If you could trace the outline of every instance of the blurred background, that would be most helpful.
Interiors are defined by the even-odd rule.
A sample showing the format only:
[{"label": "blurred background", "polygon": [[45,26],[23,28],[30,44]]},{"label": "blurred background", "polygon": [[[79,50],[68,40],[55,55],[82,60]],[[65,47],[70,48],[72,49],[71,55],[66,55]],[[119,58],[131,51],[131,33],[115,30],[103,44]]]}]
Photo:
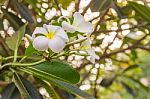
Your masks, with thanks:
[{"label": "blurred background", "polygon": [[[57,21],[60,16],[64,16],[72,20],[72,16],[74,12],[80,12],[84,17],[86,21],[91,21],[95,29],[91,35],[92,42],[92,46],[100,57],[94,65],[88,61],[89,57],[76,55],[72,55],[67,57],[60,57],[60,59],[68,61],[81,75],[81,79],[77,86],[82,90],[92,95],[97,99],[150,99],[150,6],[150,0],[0,0],[0,56],[7,56],[12,55],[12,51],[10,50],[5,42],[5,38],[10,36],[17,30],[26,22],[29,22],[26,33],[31,35],[33,31],[36,26],[41,26],[45,23],[46,24],[52,23],[54,24],[58,24]],[[68,94],[64,92],[59,92],[62,99],[79,99],[72,95]],[[50,99],[50,96],[46,92],[44,88],[40,87],[39,90],[42,95],[45,95],[45,99]],[[19,50],[19,54],[22,55],[25,49],[28,45],[23,43]],[[2,90],[6,84],[6,83],[0,81],[0,89]],[[76,44],[69,47],[78,47],[80,44]],[[8,79],[9,75],[5,75],[4,79]],[[24,43],[28,39],[24,38]]]}]

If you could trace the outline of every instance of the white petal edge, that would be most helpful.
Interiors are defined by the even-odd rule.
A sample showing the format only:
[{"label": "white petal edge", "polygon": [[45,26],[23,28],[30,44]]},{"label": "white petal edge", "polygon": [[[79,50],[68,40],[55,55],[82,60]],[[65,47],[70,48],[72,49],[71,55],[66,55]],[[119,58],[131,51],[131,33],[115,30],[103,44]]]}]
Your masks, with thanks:
[{"label": "white petal edge", "polygon": [[73,26],[77,26],[81,23],[86,21],[85,20],[83,16],[78,12],[75,12],[73,16],[74,16]]},{"label": "white petal edge", "polygon": [[48,32],[52,32],[55,33],[57,29],[60,29],[62,27],[52,25],[48,25],[44,24],[43,26]]},{"label": "white petal edge", "polygon": [[33,41],[33,47],[38,50],[40,51],[44,51],[48,49],[48,38],[47,38],[43,36],[40,36],[36,37]]},{"label": "white petal edge", "polygon": [[86,48],[82,50],[90,50],[91,48],[91,41],[88,37],[88,39],[84,41],[81,43],[81,47]]},{"label": "white petal edge", "polygon": [[85,37],[80,34],[76,35],[78,36],[78,39],[84,39]]},{"label": "white petal edge", "polygon": [[51,50],[56,53],[58,53],[62,51],[65,46],[65,42],[64,42],[62,38],[61,40],[61,38],[56,36],[55,38],[48,41],[48,45]]},{"label": "white petal edge", "polygon": [[59,29],[57,29],[55,33],[55,35],[61,37],[65,42],[69,42],[69,39],[65,31],[61,28]]},{"label": "white petal edge", "polygon": [[32,35],[33,38],[35,38],[35,34],[46,34],[47,32],[45,28],[41,27],[36,27]]},{"label": "white petal edge", "polygon": [[95,58],[91,56],[89,61],[94,64],[95,62]]},{"label": "white petal edge", "polygon": [[97,55],[96,54],[94,50],[95,49],[90,48],[92,49],[87,50],[87,53],[92,57],[96,59],[99,59],[99,56]]},{"label": "white petal edge", "polygon": [[77,30],[74,29],[76,28],[74,27],[67,22],[65,21],[63,21],[62,24],[62,28],[68,32],[73,33]]},{"label": "white petal edge", "polygon": [[77,31],[85,33],[89,33],[93,32],[93,27],[91,23],[89,22],[82,22],[82,24],[81,22],[79,26],[77,26]]}]

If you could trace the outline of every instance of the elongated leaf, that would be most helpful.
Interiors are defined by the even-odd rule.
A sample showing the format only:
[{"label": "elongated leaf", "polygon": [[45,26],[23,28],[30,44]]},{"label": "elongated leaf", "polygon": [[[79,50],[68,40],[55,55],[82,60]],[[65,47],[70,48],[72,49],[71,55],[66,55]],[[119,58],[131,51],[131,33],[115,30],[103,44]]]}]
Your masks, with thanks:
[{"label": "elongated leaf", "polygon": [[112,0],[93,0],[91,6],[90,7],[93,12],[99,12],[100,10],[100,12],[107,9],[108,8],[109,8],[112,2]]},{"label": "elongated leaf", "polygon": [[39,83],[45,88],[48,93],[52,98],[53,99],[60,99],[60,98],[57,93],[56,93],[54,89],[50,84],[45,81],[39,80],[41,79],[35,79],[38,80]]},{"label": "elongated leaf", "polygon": [[149,91],[149,88],[142,84],[139,80],[132,77],[133,76],[127,76],[125,75],[123,76],[133,81],[141,86],[141,88],[142,88],[147,91]]},{"label": "elongated leaf", "polygon": [[1,99],[19,99],[20,95],[20,94],[14,83],[10,83],[12,84],[8,84],[4,90],[3,90]]},{"label": "elongated leaf", "polygon": [[33,99],[43,99],[39,92],[30,82],[20,75],[18,75],[25,87],[28,92],[32,98]]},{"label": "elongated leaf", "polygon": [[133,89],[129,87],[126,83],[122,82],[121,81],[122,84],[125,88],[128,93],[135,97],[136,95],[137,97],[137,95]]},{"label": "elongated leaf", "polygon": [[27,24],[26,24],[20,28],[16,33],[14,33],[12,37],[7,37],[6,39],[6,43],[11,50],[14,50],[18,48],[22,38],[25,32],[25,31]]},{"label": "elongated leaf", "polygon": [[95,98],[81,90],[75,86],[65,82],[59,80],[53,79],[45,79],[54,85],[58,87],[63,89],[68,92],[76,95],[82,97],[86,99],[93,99]]},{"label": "elongated leaf", "polygon": [[7,11],[6,9],[2,8],[1,9],[4,14],[4,17],[9,21],[12,27],[16,30],[18,30],[20,26],[24,26],[22,25],[24,24],[18,16],[13,14],[13,13]]},{"label": "elongated leaf", "polygon": [[142,19],[147,21],[150,22],[150,16],[149,18],[150,14],[150,8],[147,6],[145,6],[141,4],[135,3],[137,2],[131,2],[131,1],[127,3],[129,3],[129,7],[130,6],[140,15]]},{"label": "elongated leaf", "polygon": [[59,80],[49,77],[46,76],[42,74],[37,71],[34,71],[30,69],[25,68],[21,67],[23,68],[18,69],[21,70],[27,73],[32,74],[38,78],[49,82],[50,83],[60,88],[61,88],[70,93],[77,95],[86,99],[95,99],[95,98],[81,90],[75,86],[69,83]]},{"label": "elongated leaf", "polygon": [[120,7],[114,2],[112,2],[112,6],[115,10],[116,11],[119,18],[121,19],[125,19],[126,17],[123,12],[123,9]]},{"label": "elongated leaf", "polygon": [[75,84],[73,83],[78,83],[80,79],[80,76],[77,71],[76,71],[69,65],[65,63],[58,61],[52,61],[54,62],[49,63],[51,62],[45,62],[41,64],[34,66],[32,67],[34,68],[41,71],[51,75],[53,75],[57,77],[65,80],[69,82]]},{"label": "elongated leaf", "polygon": [[125,69],[123,72],[124,73],[128,71],[139,67],[139,66],[135,64],[136,65],[132,65]]},{"label": "elongated leaf", "polygon": [[14,73],[13,80],[13,81],[17,87],[21,94],[25,99],[32,99],[30,95],[25,87],[17,73]]},{"label": "elongated leaf", "polygon": [[29,10],[22,2],[18,2],[17,0],[12,0],[12,5],[13,3],[14,7],[16,10],[17,11],[21,14],[20,15],[30,23],[34,23],[35,21],[35,19],[32,14]]}]

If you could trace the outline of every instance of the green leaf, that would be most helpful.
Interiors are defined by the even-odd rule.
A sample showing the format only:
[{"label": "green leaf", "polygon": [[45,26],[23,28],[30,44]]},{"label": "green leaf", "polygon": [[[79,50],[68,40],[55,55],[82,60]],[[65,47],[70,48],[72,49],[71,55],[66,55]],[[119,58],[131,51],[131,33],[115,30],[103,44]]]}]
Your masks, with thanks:
[{"label": "green leaf", "polygon": [[136,65],[132,65],[126,68],[123,72],[124,73],[128,71],[139,67],[139,66],[135,64]]},{"label": "green leaf", "polygon": [[10,23],[15,30],[18,30],[20,26],[24,26],[22,25],[24,24],[18,16],[13,14],[13,13],[7,11],[6,9],[2,8],[1,9],[4,14],[4,16]]},{"label": "green leaf", "polygon": [[20,94],[14,83],[11,83],[7,85],[4,89],[2,93],[2,95],[1,99],[19,99],[20,95]]},{"label": "green leaf", "polygon": [[36,80],[43,86],[51,97],[53,99],[60,99],[60,98],[57,93],[56,93],[54,89],[48,82],[44,81],[41,80],[37,78]]},{"label": "green leaf", "polygon": [[80,77],[79,73],[70,66],[70,65],[60,61],[55,61],[57,60],[50,62],[52,63],[48,62],[45,62],[38,65],[31,67],[37,69],[48,74],[50,74],[62,79],[64,79],[64,80],[74,84],[79,82],[80,78]]},{"label": "green leaf", "polygon": [[84,98],[85,99],[95,99],[95,98],[81,90],[75,86],[65,82],[59,80],[53,79],[44,79],[50,82],[52,84],[62,89],[63,89],[68,92],[76,95]]},{"label": "green leaf", "polygon": [[22,38],[24,35],[27,24],[26,24],[23,26],[15,33],[10,37],[7,37],[6,39],[6,43],[10,49],[14,51],[14,50],[18,48]]},{"label": "green leaf", "polygon": [[56,61],[49,62],[45,62],[35,66],[30,67],[26,67],[26,70],[31,70],[35,72],[37,72],[41,75],[45,75],[45,76],[61,80],[71,83],[72,83],[74,84],[79,82],[80,78],[80,77],[79,73],[75,70],[69,65],[65,63],[61,62],[57,60],[58,61],[54,60]]},{"label": "green leaf", "polygon": [[135,83],[139,84],[141,88],[142,87],[145,91],[149,91],[149,88],[142,84],[139,80],[134,78],[135,77],[124,75],[123,76],[131,80]]},{"label": "green leaf", "polygon": [[81,33],[76,31],[75,33],[68,33],[70,32],[67,33],[68,37],[74,37],[78,35],[78,34],[82,34],[81,35],[85,33]]},{"label": "green leaf", "polygon": [[30,95],[26,89],[18,74],[16,73],[14,73],[13,77],[13,81],[17,87],[21,94],[25,99],[32,99]]},{"label": "green leaf", "polygon": [[124,87],[128,93],[135,97],[136,95],[137,97],[137,95],[133,89],[124,82],[121,82],[121,83]]},{"label": "green leaf", "polygon": [[34,7],[36,7],[37,1],[38,0],[23,0]]},{"label": "green leaf", "polygon": [[32,84],[26,79],[20,75],[18,75],[20,78],[26,89],[32,98],[33,99],[43,99],[39,92],[36,88],[36,86],[35,88],[33,84]]},{"label": "green leaf", "polygon": [[30,82],[20,75],[19,75],[16,73],[14,73],[13,80],[15,83],[15,84],[19,90],[22,96],[26,98],[24,99],[43,99],[39,92]]},{"label": "green leaf", "polygon": [[21,67],[22,68],[18,68],[18,69],[27,73],[32,74],[38,78],[42,80],[48,81],[50,83],[60,88],[61,88],[70,93],[77,95],[86,99],[95,99],[95,98],[81,90],[75,86],[69,83],[59,80],[46,76],[40,73],[40,72],[25,68]]},{"label": "green leaf", "polygon": [[105,10],[111,6],[112,0],[92,0],[92,3],[90,7],[93,13],[94,12],[99,12],[100,10],[100,12]]},{"label": "green leaf", "polygon": [[130,6],[140,15],[142,19],[147,21],[150,22],[150,16],[149,18],[150,14],[150,8],[147,6],[141,5],[143,4],[137,4],[139,3],[129,1],[128,4],[129,2],[129,6]]},{"label": "green leaf", "polygon": [[[66,9],[72,1],[73,0],[58,0],[58,2],[62,4],[62,8]],[[55,1],[56,0],[54,0],[54,1]]]},{"label": "green leaf", "polygon": [[135,50],[132,50],[131,53],[132,57],[131,55],[132,60],[134,60],[134,61],[138,58],[137,53]]},{"label": "green leaf", "polygon": [[17,12],[19,12],[21,16],[25,19],[30,23],[34,23],[35,21],[35,19],[32,14],[29,10],[22,2],[18,2],[17,0],[12,0],[12,3]]},{"label": "green leaf", "polygon": [[124,13],[123,12],[124,9],[123,9],[120,7],[114,2],[113,1],[112,6],[117,13],[117,14],[120,19],[125,19],[126,17]]},{"label": "green leaf", "polygon": [[34,53],[35,51],[36,53],[35,47],[34,49],[32,43],[30,43],[30,45],[26,48],[25,52],[25,56],[28,56]]}]

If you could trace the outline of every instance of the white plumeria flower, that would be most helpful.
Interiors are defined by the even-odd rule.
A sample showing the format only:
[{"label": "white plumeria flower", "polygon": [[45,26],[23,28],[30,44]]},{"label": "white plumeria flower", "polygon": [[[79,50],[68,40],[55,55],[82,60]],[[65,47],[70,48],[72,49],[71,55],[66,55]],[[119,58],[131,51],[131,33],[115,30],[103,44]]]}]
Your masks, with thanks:
[{"label": "white plumeria flower", "polygon": [[43,27],[36,27],[32,35],[33,39],[33,47],[38,50],[40,51],[44,51],[48,49],[49,47],[53,52],[58,53],[63,50],[63,49],[65,46],[65,42],[68,42],[69,41],[68,37],[66,33],[61,27],[52,25],[48,25],[44,24]]},{"label": "white plumeria flower", "polygon": [[[97,56],[94,50],[91,46],[91,41],[88,37],[88,39],[82,42],[81,45],[81,50],[85,50],[90,56],[90,61],[93,63],[95,63],[95,59],[99,59],[99,58],[98,54]],[[85,38],[81,35],[78,35],[79,40],[80,39],[81,39]]]},{"label": "white plumeria flower", "polygon": [[74,33],[76,31],[85,33],[89,33],[93,32],[93,27],[91,23],[90,22],[86,22],[84,18],[79,12],[75,12],[73,16],[74,16],[74,20],[72,25],[69,23],[65,21],[62,22],[62,27],[63,29],[69,31],[67,32]]}]

